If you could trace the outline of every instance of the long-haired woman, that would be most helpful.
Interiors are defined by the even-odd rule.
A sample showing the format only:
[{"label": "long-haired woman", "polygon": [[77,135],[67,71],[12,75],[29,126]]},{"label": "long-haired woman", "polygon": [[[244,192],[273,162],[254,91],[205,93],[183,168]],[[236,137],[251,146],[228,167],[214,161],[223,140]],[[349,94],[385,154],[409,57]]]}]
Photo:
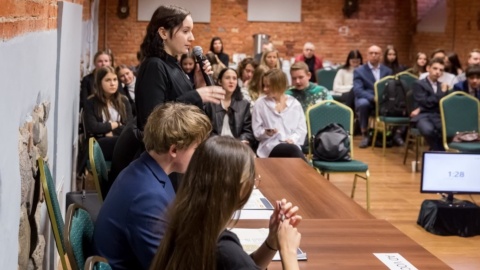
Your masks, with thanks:
[{"label": "long-haired woman", "polygon": [[118,79],[113,67],[109,66],[105,66],[98,69],[95,76],[95,92],[87,100],[85,104],[84,118],[86,130],[88,136],[97,138],[104,154],[106,160],[111,160],[114,145],[123,128],[132,118],[132,112],[130,104],[126,96],[118,92]]},{"label": "long-haired woman", "polygon": [[253,147],[255,144],[251,123],[250,103],[242,98],[243,96],[238,85],[238,76],[236,71],[231,68],[226,68],[219,72],[218,84],[226,91],[225,99],[221,101],[221,104],[207,104],[205,107],[205,111],[212,123],[212,134],[214,135],[231,136]]},{"label": "long-haired woman", "polygon": [[81,82],[80,99],[80,108],[83,108],[85,102],[90,95],[94,94],[94,77],[96,70],[102,67],[107,66],[112,66],[112,55],[106,51],[97,51],[94,56],[94,65],[95,67],[92,72],[82,78]]},{"label": "long-haired woman", "polygon": [[423,52],[419,52],[416,56],[415,63],[414,63],[412,68],[408,70],[409,72],[418,77],[422,74],[427,72],[426,68],[428,64],[428,60],[427,55]]},{"label": "long-haired woman", "polygon": [[[135,88],[135,92],[137,111],[137,124],[139,129],[143,130],[146,121],[153,108],[160,104],[170,101],[177,101],[192,104],[202,108],[204,102],[210,102],[219,103],[224,96],[224,91],[221,87],[215,86],[206,86],[198,66],[196,69],[195,80],[195,88],[190,81],[181,68],[177,60],[177,56],[187,53],[194,39],[193,32],[193,21],[190,13],[183,8],[171,5],[162,5],[154,12],[146,30],[146,34],[141,46],[141,50],[144,57],[137,74],[137,82]],[[210,64],[206,61],[203,69],[208,73],[211,73]]]},{"label": "long-haired woman", "polygon": [[210,51],[214,53],[219,59],[224,66],[227,67],[229,66],[229,55],[225,53],[224,54],[224,49],[223,42],[220,37],[213,37],[210,44]]},{"label": "long-haired woman", "polygon": [[[285,269],[298,269],[296,253],[301,237],[295,227],[302,218],[295,213],[298,209],[283,199],[280,204],[282,208],[276,207],[270,219],[268,237],[258,250],[250,255],[244,252],[236,235],[227,229],[234,213],[245,205],[253,189],[255,178],[254,155],[248,146],[230,137],[216,136],[209,139],[201,144],[193,155],[179,190],[168,214],[170,222],[150,269],[174,270],[181,269],[215,270],[228,269],[265,269],[279,248]],[[286,213],[286,219],[281,221],[281,213]]]}]

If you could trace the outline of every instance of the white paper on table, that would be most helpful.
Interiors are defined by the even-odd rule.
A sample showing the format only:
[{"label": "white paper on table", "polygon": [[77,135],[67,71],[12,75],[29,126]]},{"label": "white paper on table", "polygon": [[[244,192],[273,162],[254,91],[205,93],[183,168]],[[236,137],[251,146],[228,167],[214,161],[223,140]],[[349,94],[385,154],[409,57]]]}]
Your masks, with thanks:
[{"label": "white paper on table", "polygon": [[[246,219],[251,220],[257,220],[270,219],[270,217],[273,213],[273,210],[240,210],[240,215],[239,219],[242,220]],[[238,216],[238,214],[235,214],[233,218],[236,219]]]},{"label": "white paper on table", "polygon": [[[266,228],[252,229],[234,228],[230,230],[236,234],[240,241],[243,248],[248,254],[252,253],[260,247],[268,236],[269,230]],[[297,260],[307,260],[307,254],[303,252],[299,247],[297,250]],[[279,261],[281,260],[279,252],[277,252],[272,260],[275,261]]]},{"label": "white paper on table", "polygon": [[417,268],[415,267],[402,256],[398,253],[373,253],[376,257],[386,265],[389,269],[408,270],[417,270]]},{"label": "white paper on table", "polygon": [[272,210],[275,208],[261,192],[260,190],[256,189],[254,189],[251,194],[246,204],[244,205],[243,210],[249,209],[250,210],[258,210],[263,209],[268,210]]}]

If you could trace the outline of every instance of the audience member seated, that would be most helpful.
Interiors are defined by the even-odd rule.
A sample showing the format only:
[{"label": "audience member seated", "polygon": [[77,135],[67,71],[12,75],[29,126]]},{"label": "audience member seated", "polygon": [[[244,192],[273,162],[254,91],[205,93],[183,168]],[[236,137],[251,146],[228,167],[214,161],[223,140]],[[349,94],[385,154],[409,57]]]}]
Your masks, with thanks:
[{"label": "audience member seated", "polygon": [[[363,59],[361,54],[359,50],[351,50],[348,55],[345,64],[340,68],[338,70],[335,77],[333,85],[333,95],[338,96],[338,100],[353,109],[354,109],[354,95],[352,91],[353,85],[353,77],[354,69],[363,64]],[[334,98],[337,99],[337,97]]]},{"label": "audience member seated", "polygon": [[408,69],[408,73],[409,72],[418,77],[422,74],[428,71],[426,69],[428,62],[427,56],[425,53],[421,52],[417,53],[417,54],[415,62],[412,68]]},{"label": "audience member seated", "polygon": [[472,65],[467,68],[465,73],[467,78],[466,80],[458,83],[454,85],[454,91],[462,91],[468,93],[473,96],[480,100],[480,65],[476,64],[478,65]]},{"label": "audience member seated", "polygon": [[239,81],[238,83],[241,88],[248,89],[248,87],[249,83],[253,76],[253,74],[258,65],[253,58],[249,57],[247,57],[242,60],[238,65],[237,69],[237,73],[240,77],[239,76]]},{"label": "audience member seated", "polygon": [[448,85],[439,81],[444,71],[444,58],[434,58],[429,63],[427,68],[428,72],[428,76],[426,78],[416,81],[412,86],[412,90],[415,102],[419,107],[412,112],[412,121],[416,123],[416,126],[429,145],[431,151],[444,151],[444,148],[442,144],[442,135],[441,126],[442,128],[439,106],[440,99],[448,94]]},{"label": "audience member seated", "polygon": [[398,55],[397,50],[392,45],[388,45],[386,49],[384,54],[383,63],[384,65],[392,70],[392,75],[396,75],[396,74],[406,70],[406,66],[399,64]]},{"label": "audience member seated", "polygon": [[217,55],[211,52],[206,53],[206,57],[210,63],[213,71],[212,77],[215,84],[218,82],[218,76],[221,70],[225,69],[227,66],[224,65],[219,59]]},{"label": "audience member seated", "polygon": [[456,76],[460,75],[460,74],[464,73],[462,67],[461,63],[458,56],[455,52],[450,52],[445,59],[445,71],[451,73]]},{"label": "audience member seated", "polygon": [[315,74],[316,70],[323,68],[323,63],[322,59],[314,54],[315,50],[315,48],[314,44],[310,42],[306,42],[303,47],[303,54],[299,55],[295,58],[295,62],[304,62],[307,64],[309,72],[314,75],[310,77],[310,82],[312,82],[317,83]]},{"label": "audience member seated", "polygon": [[260,65],[255,70],[252,77],[251,81],[249,82],[248,91],[244,91],[244,89],[242,89],[242,93],[245,100],[249,101],[251,105],[251,109],[253,109],[254,104],[259,97],[263,95],[263,92],[262,79],[266,71],[267,72],[268,71],[268,67]]},{"label": "audience member seated", "polygon": [[211,125],[207,116],[196,106],[179,103],[166,103],[156,107],[147,119],[143,135],[146,151],[121,172],[112,186],[103,204],[96,221],[93,238],[95,254],[106,258],[112,269],[149,269],[153,259],[165,232],[167,221],[165,213],[169,204],[173,201],[175,194],[172,183],[168,176],[171,172],[185,173],[191,157],[200,143],[207,138],[211,130]]},{"label": "audience member seated", "polygon": [[[439,82],[443,84],[444,83],[448,85],[449,89],[452,89],[454,85],[458,82],[456,76],[448,72],[443,71],[443,75],[438,79]],[[438,58],[442,59],[445,63],[447,57],[444,50],[440,49],[436,49],[431,55],[431,59]],[[430,74],[427,72],[420,75],[419,79],[424,79]]]},{"label": "audience member seated", "polygon": [[223,52],[224,48],[223,43],[220,37],[213,37],[210,44],[210,52],[213,52],[218,58],[225,67],[228,67],[229,65],[229,55]]},{"label": "audience member seated", "polygon": [[100,68],[106,66],[112,66],[112,57],[108,52],[104,51],[98,51],[94,56],[94,61],[95,69],[89,74],[83,77],[81,82],[80,99],[80,109],[84,107],[85,102],[90,95],[94,94],[94,79],[95,71]]},{"label": "audience member seated", "polygon": [[264,66],[268,68],[269,69],[280,69],[281,71],[281,68],[278,51],[276,50],[266,50],[262,55],[261,61],[260,62],[260,66]]},{"label": "audience member seated", "polygon": [[299,101],[305,113],[309,107],[323,100],[332,100],[332,97],[327,89],[324,87],[311,82],[310,81],[311,74],[306,63],[302,62],[298,62],[293,64],[290,70],[293,86],[286,91],[285,94],[292,96]]},{"label": "audience member seated", "polygon": [[353,89],[355,97],[355,106],[359,119],[362,136],[362,140],[359,146],[361,148],[365,148],[369,146],[368,121],[371,114],[375,108],[374,93],[374,86],[375,82],[386,76],[392,75],[391,69],[379,63],[381,62],[382,52],[381,48],[373,44],[368,50],[367,63],[358,67],[354,71],[354,82]]},{"label": "audience member seated", "polygon": [[118,65],[115,70],[117,75],[117,76],[122,83],[123,85],[123,93],[121,94],[125,94],[128,99],[131,106],[133,116],[137,115],[136,114],[135,97],[135,89],[136,77],[130,69],[125,65]]},{"label": "audience member seated", "polygon": [[180,61],[180,65],[182,69],[188,77],[190,81],[194,86],[195,82],[195,77],[194,79],[195,71],[195,59],[194,55],[190,52],[181,55]]},{"label": "audience member seated", "polygon": [[262,56],[265,51],[273,51],[275,50],[274,46],[272,42],[267,42],[269,43],[263,43],[262,46],[262,52],[255,54],[254,59],[257,64],[260,64]]},{"label": "audience member seated", "polygon": [[[480,50],[476,49],[474,49],[469,53],[469,57],[467,61],[468,66],[480,64]],[[464,73],[462,73],[457,76],[458,83],[466,80],[466,74]]]},{"label": "audience member seated", "polygon": [[132,119],[132,113],[129,101],[125,96],[119,93],[118,88],[118,79],[113,67],[106,66],[101,68],[97,69],[95,77],[95,93],[86,100],[84,114],[85,125],[88,137],[95,137],[100,145],[103,153],[106,160],[111,160],[114,148],[117,138],[120,134],[124,126]]},{"label": "audience member seated", "polygon": [[224,101],[223,99],[220,104],[205,104],[205,111],[212,123],[212,135],[230,136],[235,138],[250,146],[255,146],[255,139],[253,135],[251,119],[250,104],[248,101],[244,100],[237,82],[237,74],[235,70],[230,68],[227,68],[220,71],[218,83],[226,92]]},{"label": "audience member seated", "polygon": [[259,146],[257,150],[257,155],[262,158],[269,157],[296,157],[305,159],[301,149],[307,133],[305,114],[300,103],[294,97],[284,94],[287,87],[287,79],[284,73],[278,69],[271,69],[264,74],[262,81],[264,96],[260,97],[255,103],[252,115],[252,126],[255,137],[259,142]]},{"label": "audience member seated", "polygon": [[[166,229],[165,236],[152,263],[151,269],[213,269],[220,270],[243,269],[266,269],[275,254],[279,249],[284,269],[299,269],[296,252],[299,246],[301,237],[296,228],[302,218],[297,213],[298,209],[284,199],[275,203],[275,209],[270,217],[268,237],[262,245],[250,255],[244,251],[238,238],[234,233],[228,230],[235,212],[239,210],[246,204],[255,184],[255,177],[254,156],[250,149],[232,138],[224,137],[214,137],[201,144],[194,154],[176,198],[168,212],[170,226]],[[283,213],[287,215],[283,221],[280,217]],[[213,164],[223,164],[223,166],[217,166]]]}]

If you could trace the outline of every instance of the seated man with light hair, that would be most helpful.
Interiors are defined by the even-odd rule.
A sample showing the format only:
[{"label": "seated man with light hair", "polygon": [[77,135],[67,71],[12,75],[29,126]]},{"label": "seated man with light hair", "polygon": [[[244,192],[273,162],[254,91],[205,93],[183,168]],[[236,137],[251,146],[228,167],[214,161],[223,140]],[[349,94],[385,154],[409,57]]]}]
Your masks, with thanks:
[{"label": "seated man with light hair", "polygon": [[[480,64],[480,50],[478,49],[474,49],[469,53],[469,57],[467,61],[468,62],[468,66],[476,65]],[[458,82],[462,82],[466,80],[467,78],[466,73],[462,73],[457,76],[457,80]]]},{"label": "seated man with light hair", "polygon": [[310,81],[316,83],[316,78],[315,74],[316,70],[323,68],[323,64],[322,59],[314,54],[315,50],[315,48],[314,44],[310,42],[306,42],[304,45],[303,49],[303,53],[295,58],[295,62],[304,62],[307,64],[309,71],[313,76],[311,76]]}]

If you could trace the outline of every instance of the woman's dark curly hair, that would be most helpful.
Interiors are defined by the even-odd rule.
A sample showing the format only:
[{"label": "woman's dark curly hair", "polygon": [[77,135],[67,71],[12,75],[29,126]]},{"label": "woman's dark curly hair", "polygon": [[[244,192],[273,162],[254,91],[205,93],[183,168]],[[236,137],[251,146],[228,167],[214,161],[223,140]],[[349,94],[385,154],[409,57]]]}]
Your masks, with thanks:
[{"label": "woman's dark curly hair", "polygon": [[157,56],[163,58],[165,57],[166,53],[164,49],[164,43],[159,34],[158,30],[161,26],[168,31],[171,38],[173,35],[173,30],[182,24],[184,20],[191,13],[186,10],[180,7],[172,5],[162,5],[155,11],[147,27],[145,37],[141,45],[141,52],[146,59],[146,57]]}]

